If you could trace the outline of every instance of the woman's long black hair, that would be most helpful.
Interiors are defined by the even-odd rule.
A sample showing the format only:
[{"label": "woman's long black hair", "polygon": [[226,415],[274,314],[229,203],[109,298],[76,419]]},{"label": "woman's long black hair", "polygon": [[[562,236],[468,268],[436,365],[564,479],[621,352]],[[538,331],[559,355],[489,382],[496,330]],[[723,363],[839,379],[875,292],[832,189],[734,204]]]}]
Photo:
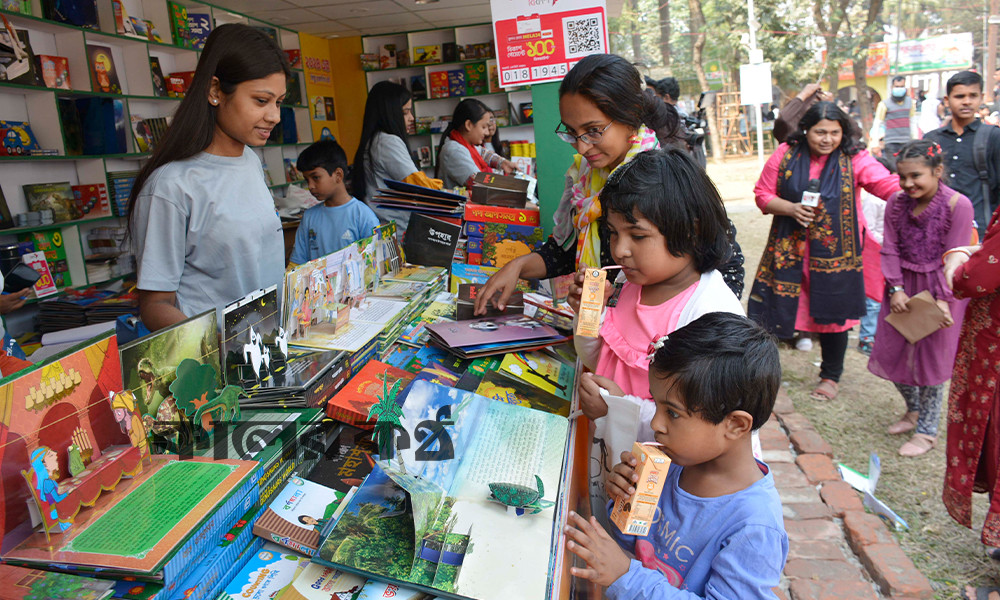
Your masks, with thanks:
[{"label": "woman's long black hair", "polygon": [[411,100],[411,93],[403,86],[385,80],[375,84],[371,89],[366,101],[360,141],[352,169],[352,194],[360,200],[365,201],[367,192],[366,169],[366,162],[370,161],[370,143],[379,132],[397,136],[406,144],[408,139],[402,107]]},{"label": "woman's long black hair", "polygon": [[655,131],[662,142],[670,140],[678,134],[679,116],[675,108],[659,99],[652,90],[642,90],[643,80],[637,69],[623,57],[610,54],[594,54],[581,59],[569,72],[563,80],[559,89],[559,97],[571,93],[579,94],[591,101],[606,115],[613,120],[638,130],[642,124]]},{"label": "woman's long black hair", "polygon": [[800,120],[798,128],[788,136],[786,141],[790,145],[795,145],[801,143],[806,143],[806,133],[821,120],[829,120],[838,122],[842,129],[842,138],[839,149],[849,156],[855,155],[862,147],[860,143],[860,132],[854,120],[834,103],[827,101],[822,101],[815,104],[807,110]]},{"label": "woman's long black hair", "polygon": [[149,177],[157,168],[171,162],[188,158],[206,149],[215,136],[217,107],[209,103],[209,94],[213,77],[218,78],[220,90],[227,95],[233,93],[237,85],[246,81],[265,78],[276,73],[284,73],[287,78],[291,76],[291,70],[286,56],[274,41],[261,31],[243,24],[224,24],[213,30],[207,39],[190,86],[175,113],[171,125],[155,148],[149,161],[140,169],[128,200],[129,230],[130,235],[138,196]]},{"label": "woman's long black hair", "polygon": [[481,120],[485,114],[492,112],[483,102],[473,98],[466,98],[457,105],[451,120],[442,135],[437,150],[437,155],[438,159],[435,166],[435,177],[439,176],[441,162],[440,157],[441,150],[444,144],[450,137],[451,131],[460,130],[468,120],[474,124]]}]

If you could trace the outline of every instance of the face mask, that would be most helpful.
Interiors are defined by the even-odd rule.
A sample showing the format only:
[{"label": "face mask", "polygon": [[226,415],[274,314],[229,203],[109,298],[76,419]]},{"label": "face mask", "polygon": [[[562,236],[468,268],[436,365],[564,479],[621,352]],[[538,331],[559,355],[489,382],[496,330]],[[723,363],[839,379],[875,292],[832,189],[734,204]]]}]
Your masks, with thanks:
[{"label": "face mask", "polygon": [[906,93],[906,88],[894,88],[890,91],[893,97],[899,99],[905,97]]}]

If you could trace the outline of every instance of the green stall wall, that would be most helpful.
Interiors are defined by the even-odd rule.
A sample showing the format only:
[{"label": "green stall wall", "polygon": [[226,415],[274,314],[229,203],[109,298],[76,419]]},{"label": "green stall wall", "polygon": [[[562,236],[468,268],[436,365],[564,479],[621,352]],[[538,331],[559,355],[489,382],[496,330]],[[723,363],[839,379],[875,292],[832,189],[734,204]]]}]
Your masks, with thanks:
[{"label": "green stall wall", "polygon": [[561,140],[553,133],[561,122],[559,112],[558,82],[538,84],[531,86],[534,118],[534,125],[538,187],[537,193],[540,205],[541,220],[546,236],[551,235],[554,224],[553,217],[565,187],[565,172],[570,167],[575,151],[573,146]]}]

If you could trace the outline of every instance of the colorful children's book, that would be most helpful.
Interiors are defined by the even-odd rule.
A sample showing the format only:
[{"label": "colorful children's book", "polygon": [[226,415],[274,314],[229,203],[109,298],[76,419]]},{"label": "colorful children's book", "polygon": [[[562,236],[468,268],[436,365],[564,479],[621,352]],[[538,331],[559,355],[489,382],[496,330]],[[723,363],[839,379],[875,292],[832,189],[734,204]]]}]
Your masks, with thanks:
[{"label": "colorful children's book", "polygon": [[47,262],[51,277],[56,287],[61,288],[73,285],[69,269],[65,244],[60,230],[42,230],[18,235],[18,241],[23,243],[27,242],[34,251],[42,252]]},{"label": "colorful children's book", "polygon": [[121,94],[122,90],[110,47],[93,44],[88,44],[87,47],[91,70],[92,83],[94,91]]},{"label": "colorful children's book", "polygon": [[216,600],[260,600],[278,598],[283,589],[291,585],[309,563],[309,559],[271,543],[265,543],[263,547],[255,554],[225,588]]},{"label": "colorful children's book", "polygon": [[567,401],[571,400],[575,381],[575,376],[573,367],[565,362],[545,352],[537,352],[521,353],[507,353],[500,367],[500,371],[504,374],[555,395]]},{"label": "colorful children's book", "polygon": [[430,98],[445,98],[449,95],[448,72],[445,71],[429,72]]},{"label": "colorful children's book", "polygon": [[447,71],[448,83],[448,96],[453,97],[466,96],[466,74],[464,69],[453,70]]},{"label": "colorful children's book", "polygon": [[419,600],[426,596],[423,592],[413,589],[393,584],[375,581],[368,581],[354,600],[379,600],[389,598],[396,600]]},{"label": "colorful children's book", "polygon": [[188,11],[187,16],[188,28],[190,35],[190,40],[193,47],[198,50],[203,49],[205,42],[213,27],[213,23],[211,14],[206,12],[196,12]]},{"label": "colorful children's book", "polygon": [[434,64],[442,62],[440,45],[433,45],[415,46],[413,49],[413,58],[412,65]]},{"label": "colorful children's book", "polygon": [[469,202],[465,206],[464,217],[466,221],[503,223],[521,226],[531,226],[536,227],[540,225],[540,216],[538,208],[531,204],[528,208],[514,208],[480,205]]},{"label": "colorful children's book", "polygon": [[185,6],[177,2],[169,1],[167,3],[170,21],[170,28],[173,39],[175,45],[187,48],[193,48],[193,44],[191,38],[191,33],[187,18],[187,10]]},{"label": "colorful children's book", "polygon": [[[367,582],[366,578],[316,563],[310,562],[300,573],[290,586],[285,588],[279,600],[354,600]],[[393,600],[403,600],[397,595]]]},{"label": "colorful children's book", "polygon": [[293,475],[254,525],[253,534],[306,555],[313,555],[317,549],[321,531],[332,521],[336,521],[337,510],[348,493],[339,492],[314,482]]},{"label": "colorful children's book", "polygon": [[37,59],[39,63],[42,78],[46,87],[50,88],[65,89],[71,89],[68,61],[67,57],[46,55],[38,55]]},{"label": "colorful children's book", "polygon": [[474,63],[465,65],[465,84],[466,86],[465,95],[480,95],[488,93],[489,89],[488,77],[485,63]]},{"label": "colorful children's book", "polygon": [[489,371],[482,378],[476,390],[477,394],[503,402],[526,407],[567,417],[569,416],[570,402],[533,386],[529,385],[518,379],[510,378],[499,372]]},{"label": "colorful children's book", "polygon": [[2,139],[2,147],[0,147],[0,156],[19,156],[29,154],[34,150],[40,149],[40,145],[34,135],[28,122],[0,120],[0,139]]},{"label": "colorful children's book", "polygon": [[94,184],[78,185],[72,186],[76,208],[79,218],[93,218],[110,217],[112,214],[106,184],[102,183]]},{"label": "colorful children's book", "polygon": [[[544,241],[544,230],[540,227],[536,228],[530,235],[526,236],[516,233],[505,231],[506,224],[486,223],[487,234],[481,239],[481,265],[501,268],[514,259],[540,249]],[[475,238],[469,237],[470,242]]]},{"label": "colorful children's book", "polygon": [[8,565],[0,565],[0,596],[7,600],[102,600],[114,594],[115,582],[63,573],[50,572]]},{"label": "colorful children's book", "polygon": [[375,426],[375,420],[369,420],[369,412],[372,406],[378,402],[377,396],[382,394],[383,386],[391,387],[396,381],[401,381],[400,388],[405,387],[414,378],[414,374],[391,366],[376,360],[371,360],[353,377],[341,391],[328,401],[326,412],[329,417],[367,430]]},{"label": "colorful children's book", "polygon": [[290,67],[294,69],[298,69],[302,68],[301,53],[301,49],[285,49],[284,52],[289,62]]},{"label": "colorful children's book", "polygon": [[[24,440],[18,452],[9,444],[0,446],[0,472],[5,514],[0,531],[0,554],[5,562],[87,570],[106,569],[109,573],[161,578],[166,585],[180,577],[230,514],[243,500],[255,501],[258,466],[256,462],[150,455],[144,424],[132,394],[123,390],[116,337],[106,333],[3,380],[1,395],[14,400],[0,422],[3,438]],[[149,508],[155,504],[155,519]],[[205,537],[192,535],[200,530]]]},{"label": "colorful children's book", "polygon": [[[420,381],[413,383],[400,411],[383,411],[375,436],[387,453],[352,498],[320,548],[316,561],[437,596],[484,599],[537,598],[546,594],[553,551],[553,525],[569,422],[564,417],[495,401],[456,389]],[[391,392],[381,402],[394,403]]]},{"label": "colorful children's book", "polygon": [[24,263],[39,273],[40,277],[35,283],[32,288],[35,296],[39,298],[53,294],[58,291],[56,283],[46,259],[44,252],[35,252],[22,255],[22,259]]},{"label": "colorful children's book", "polygon": [[25,197],[29,210],[33,211],[52,210],[54,222],[59,222],[72,220],[80,217],[75,205],[75,197],[71,186],[68,181],[59,183],[27,184],[22,186]]},{"label": "colorful children's book", "polygon": [[556,343],[560,343],[566,340],[558,331],[531,318],[520,315],[508,315],[445,323],[437,323],[426,326],[433,342],[464,358],[470,358],[487,355],[500,354],[510,351],[541,348]]}]

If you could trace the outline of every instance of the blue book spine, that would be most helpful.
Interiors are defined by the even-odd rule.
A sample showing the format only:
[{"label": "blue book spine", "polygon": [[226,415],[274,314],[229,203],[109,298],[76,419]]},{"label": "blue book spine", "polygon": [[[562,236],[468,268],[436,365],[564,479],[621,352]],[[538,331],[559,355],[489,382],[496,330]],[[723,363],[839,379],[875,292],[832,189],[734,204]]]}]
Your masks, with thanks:
[{"label": "blue book spine", "polygon": [[222,503],[181,547],[167,562],[163,568],[165,589],[172,589],[184,581],[190,570],[191,563],[206,553],[222,533],[222,528],[229,525],[235,519],[259,501],[259,488],[257,484],[260,476],[259,465],[246,479],[241,486]]},{"label": "blue book spine", "polygon": [[[535,234],[538,228],[531,226],[505,224],[503,228],[508,234],[500,237],[517,236],[527,238]],[[482,222],[466,221],[463,227],[463,233],[470,238],[473,237],[483,238],[486,231],[486,223]],[[496,227],[497,223],[492,225]]]},{"label": "blue book spine", "polygon": [[482,249],[483,239],[480,237],[469,237],[467,244],[467,253],[477,253],[482,254]]}]

